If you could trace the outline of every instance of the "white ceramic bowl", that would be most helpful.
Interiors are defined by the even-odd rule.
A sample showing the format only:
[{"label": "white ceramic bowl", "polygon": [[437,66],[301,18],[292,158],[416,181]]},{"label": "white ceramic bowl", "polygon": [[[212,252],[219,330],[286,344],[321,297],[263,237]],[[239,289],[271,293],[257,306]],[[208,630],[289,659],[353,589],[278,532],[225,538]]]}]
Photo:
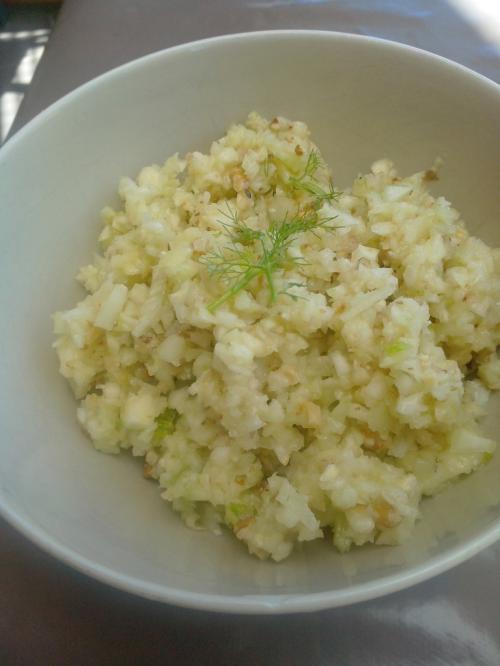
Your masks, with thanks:
[{"label": "white ceramic bowl", "polygon": [[[96,79],[57,102],[17,134],[0,152],[1,259],[0,266],[0,434],[0,508],[7,520],[43,548],[73,566],[101,580],[146,597],[203,609],[266,613],[310,610],[356,602],[406,587],[461,562],[500,537],[500,454],[485,468],[423,505],[423,517],[412,540],[398,548],[363,548],[341,556],[326,543],[312,543],[283,563],[261,562],[249,556],[235,538],[188,530],[160,497],[155,485],[144,482],[139,464],[126,454],[118,458],[96,453],[76,424],[74,399],[58,371],[52,341],[50,313],[71,306],[82,293],[73,280],[77,268],[89,260],[96,244],[101,206],[113,199],[118,179],[176,151],[204,149],[234,121],[241,121],[252,108],[270,117],[279,114],[307,121],[333,170],[338,185],[344,186],[379,157],[391,156],[404,174],[430,166],[437,155],[446,159],[438,189],[460,209],[473,231],[493,244],[500,242],[498,183],[500,88],[494,83],[458,65],[421,51],[382,40],[326,32],[284,31],[229,36],[181,46],[140,59]],[[490,428],[495,429],[493,406]]]}]

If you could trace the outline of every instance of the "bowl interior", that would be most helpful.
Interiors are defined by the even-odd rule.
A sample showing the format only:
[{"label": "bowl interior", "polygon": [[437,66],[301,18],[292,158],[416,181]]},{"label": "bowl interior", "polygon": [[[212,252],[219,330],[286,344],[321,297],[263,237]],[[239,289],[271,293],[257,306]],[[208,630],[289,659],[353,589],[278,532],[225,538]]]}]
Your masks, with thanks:
[{"label": "bowl interior", "polygon": [[[71,563],[113,583],[152,597],[205,607],[233,610],[297,610],[337,604],[372,595],[423,577],[492,539],[500,517],[500,455],[481,471],[423,505],[423,517],[411,541],[398,548],[365,548],[340,556],[326,543],[312,543],[280,565],[253,560],[233,538],[188,530],[160,498],[156,485],[143,481],[140,464],[127,456],[111,457],[95,452],[76,424],[74,399],[59,373],[53,351],[50,313],[73,305],[83,292],[72,280],[78,268],[91,259],[100,225],[98,215],[103,204],[116,201],[116,185],[121,175],[135,175],[141,166],[161,161],[174,152],[208,148],[210,141],[222,135],[230,123],[243,120],[253,108],[266,116],[282,115],[306,121],[334,172],[337,185],[346,186],[375,159],[388,155],[405,174],[429,167],[438,155],[446,161],[436,189],[460,210],[472,231],[490,243],[500,244],[498,177],[500,94],[496,85],[449,62],[387,42],[326,33],[282,33],[240,35],[188,45],[142,59],[102,77],[62,100],[13,138],[0,152],[1,249],[0,278],[0,338],[4,351],[0,360],[0,417],[1,429],[0,504],[6,516],[37,541]],[[491,406],[488,429],[494,434],[499,428],[498,401]]]}]

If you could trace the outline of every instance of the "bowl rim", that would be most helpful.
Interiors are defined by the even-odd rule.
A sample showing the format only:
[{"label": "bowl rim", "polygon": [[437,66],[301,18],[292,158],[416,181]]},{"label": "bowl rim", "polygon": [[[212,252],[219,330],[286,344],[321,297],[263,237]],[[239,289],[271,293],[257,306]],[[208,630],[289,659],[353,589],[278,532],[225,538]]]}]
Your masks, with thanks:
[{"label": "bowl rim", "polygon": [[[165,585],[147,582],[136,576],[125,575],[91,560],[47,533],[10,505],[7,491],[0,487],[0,515],[14,528],[43,550],[65,564],[95,579],[119,589],[152,600],[184,607],[208,611],[245,614],[269,614],[306,612],[338,607],[369,600],[402,590],[439,574],[463,562],[500,539],[500,519],[496,521],[481,534],[437,556],[433,557],[403,573],[388,575],[366,583],[360,583],[348,588],[314,593],[245,595],[237,596],[193,592]],[[234,33],[192,41],[150,53],[109,70],[83,84],[61,97],[42,111],[6,141],[0,149],[0,162],[8,159],[9,153],[21,142],[37,131],[40,126],[67,106],[113,78],[123,76],[152,62],[187,52],[231,42],[305,38],[357,42],[411,54],[432,64],[443,66],[477,81],[497,94],[500,102],[500,85],[485,76],[449,59],[413,46],[381,38],[334,31],[283,29]]]}]

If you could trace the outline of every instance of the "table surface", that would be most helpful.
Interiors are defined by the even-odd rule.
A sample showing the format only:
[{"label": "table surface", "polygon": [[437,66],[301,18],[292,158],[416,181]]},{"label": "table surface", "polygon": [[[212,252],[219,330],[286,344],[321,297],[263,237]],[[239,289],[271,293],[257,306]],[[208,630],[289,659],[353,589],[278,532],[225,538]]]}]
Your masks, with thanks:
[{"label": "table surface", "polygon": [[[160,605],[111,589],[74,571],[46,555],[0,520],[0,666],[85,665],[197,663],[218,665],[379,666],[423,665],[428,666],[498,666],[500,662],[500,543],[447,573],[410,589],[381,599],[345,608],[311,614],[270,617],[247,617],[212,614]],[[500,80],[499,24],[491,20],[495,2],[456,0],[184,0],[66,0],[46,51],[14,125],[14,132],[54,100],[87,80],[115,66],[152,51],[199,38],[218,34],[277,28],[321,28],[384,37],[430,50],[459,62],[495,80]]]}]

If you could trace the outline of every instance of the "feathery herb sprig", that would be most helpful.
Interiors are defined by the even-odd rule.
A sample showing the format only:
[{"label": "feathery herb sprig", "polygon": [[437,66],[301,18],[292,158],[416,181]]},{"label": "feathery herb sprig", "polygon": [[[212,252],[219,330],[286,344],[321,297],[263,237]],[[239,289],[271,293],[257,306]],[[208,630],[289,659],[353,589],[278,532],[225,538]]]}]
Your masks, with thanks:
[{"label": "feathery herb sprig", "polygon": [[329,181],[329,185],[327,190],[323,189],[316,178],[316,172],[321,168],[325,169],[326,167],[321,157],[317,151],[311,151],[308,157],[304,171],[300,177],[290,177],[289,182],[292,188],[296,190],[301,190],[311,195],[314,200],[314,205],[317,210],[324,201],[330,201],[335,199],[341,194],[334,190],[332,180]]},{"label": "feathery herb sprig", "polygon": [[[199,261],[206,265],[210,275],[218,278],[228,285],[228,289],[207,307],[213,313],[217,308],[243,290],[257,277],[264,277],[269,289],[271,302],[275,301],[278,296],[272,274],[288,265],[299,265],[305,263],[303,259],[289,255],[287,251],[294,239],[302,233],[322,229],[330,231],[336,228],[329,224],[333,218],[319,218],[319,211],[323,202],[339,196],[331,186],[329,191],[323,190],[315,178],[315,173],[322,165],[321,158],[314,150],[309,155],[304,172],[300,177],[291,177],[289,182],[294,189],[303,191],[311,195],[312,200],[289,221],[286,216],[280,221],[272,222],[267,230],[254,230],[239,219],[239,215],[227,204],[227,211],[220,211],[224,219],[220,221],[228,240],[228,244],[202,256]],[[279,293],[289,293],[287,289]]]}]

